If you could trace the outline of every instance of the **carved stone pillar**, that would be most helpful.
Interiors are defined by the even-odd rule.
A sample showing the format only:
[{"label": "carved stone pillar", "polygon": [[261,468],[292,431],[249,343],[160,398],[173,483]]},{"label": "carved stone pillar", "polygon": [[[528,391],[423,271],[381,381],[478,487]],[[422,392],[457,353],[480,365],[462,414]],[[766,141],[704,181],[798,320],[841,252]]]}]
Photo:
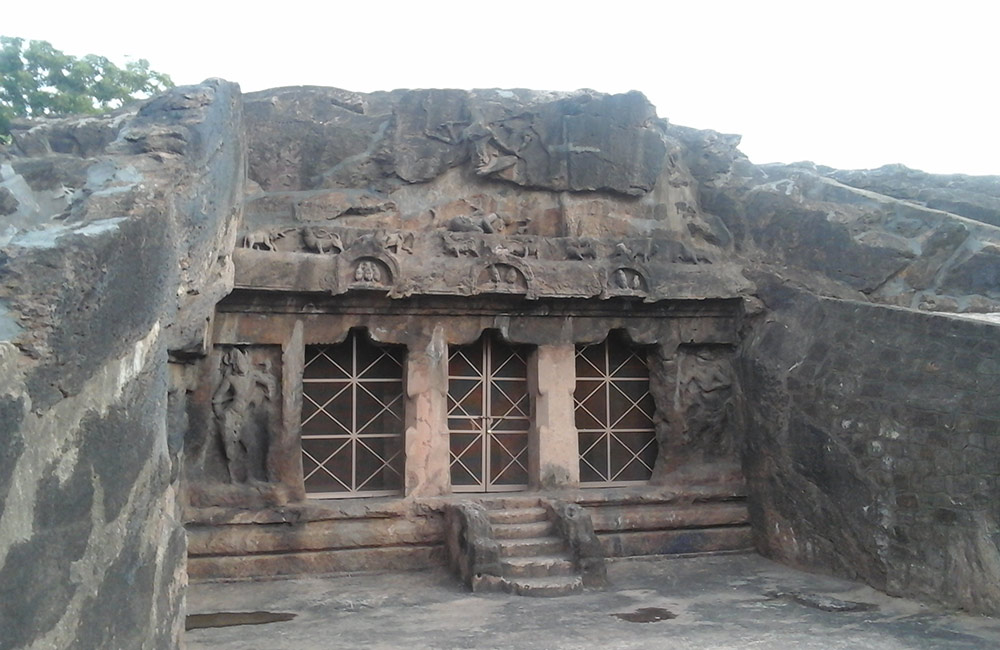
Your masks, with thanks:
[{"label": "carved stone pillar", "polygon": [[297,320],[291,336],[282,347],[282,425],[272,438],[268,459],[269,480],[281,483],[289,488],[291,500],[298,501],[305,499],[300,432],[302,407],[302,381],[304,362],[303,324]]},{"label": "carved stone pillar", "polygon": [[573,394],[576,382],[575,357],[575,345],[540,345],[529,358],[529,377],[534,395],[534,425],[529,444],[529,471],[532,478],[532,487],[540,489],[570,488],[579,486],[579,444],[575,420]]},{"label": "carved stone pillar", "polygon": [[447,422],[448,348],[442,327],[438,326],[424,346],[412,346],[408,349],[406,375],[405,490],[406,496],[432,496],[450,492],[449,443]]}]

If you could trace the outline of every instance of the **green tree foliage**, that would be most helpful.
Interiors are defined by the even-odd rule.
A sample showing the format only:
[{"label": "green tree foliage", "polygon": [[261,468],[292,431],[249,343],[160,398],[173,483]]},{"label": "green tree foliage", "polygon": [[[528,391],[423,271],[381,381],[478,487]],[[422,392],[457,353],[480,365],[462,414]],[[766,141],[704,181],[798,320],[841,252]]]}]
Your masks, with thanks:
[{"label": "green tree foliage", "polygon": [[116,108],[130,101],[159,92],[174,85],[167,75],[150,70],[148,61],[141,59],[130,61],[122,69],[103,56],[89,55],[80,58],[64,54],[45,41],[26,41],[20,38],[0,36],[0,140],[9,134],[10,121],[17,117],[37,117],[84,113],[99,113]]}]

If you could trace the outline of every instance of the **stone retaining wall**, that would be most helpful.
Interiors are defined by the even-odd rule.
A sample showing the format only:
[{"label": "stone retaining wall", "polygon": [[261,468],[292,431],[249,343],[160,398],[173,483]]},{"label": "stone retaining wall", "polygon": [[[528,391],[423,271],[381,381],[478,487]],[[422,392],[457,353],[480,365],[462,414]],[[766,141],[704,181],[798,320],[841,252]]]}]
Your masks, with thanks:
[{"label": "stone retaining wall", "polygon": [[749,417],[745,466],[751,494],[751,513],[759,551],[778,560],[862,580],[893,595],[910,596],[993,615],[1000,613],[1000,432],[1000,327],[988,322],[824,298],[762,281],[762,296],[770,309],[745,340],[742,373]]}]

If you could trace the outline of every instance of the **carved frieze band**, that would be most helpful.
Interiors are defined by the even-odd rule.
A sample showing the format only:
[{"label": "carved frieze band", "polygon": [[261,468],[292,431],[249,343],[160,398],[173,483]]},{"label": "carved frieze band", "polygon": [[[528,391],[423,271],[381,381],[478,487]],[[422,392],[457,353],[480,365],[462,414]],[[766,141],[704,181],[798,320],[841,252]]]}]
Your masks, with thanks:
[{"label": "carved frieze band", "polygon": [[263,252],[302,254],[336,260],[335,285],[327,289],[336,292],[358,289],[383,290],[396,297],[418,293],[470,295],[484,293],[514,293],[529,296],[628,296],[647,297],[654,292],[652,267],[708,264],[712,261],[681,242],[646,237],[609,240],[580,237],[547,237],[512,233],[507,220],[492,214],[452,219],[444,230],[407,230],[344,228],[319,225],[278,226],[259,228],[246,233],[241,240],[242,248]]}]

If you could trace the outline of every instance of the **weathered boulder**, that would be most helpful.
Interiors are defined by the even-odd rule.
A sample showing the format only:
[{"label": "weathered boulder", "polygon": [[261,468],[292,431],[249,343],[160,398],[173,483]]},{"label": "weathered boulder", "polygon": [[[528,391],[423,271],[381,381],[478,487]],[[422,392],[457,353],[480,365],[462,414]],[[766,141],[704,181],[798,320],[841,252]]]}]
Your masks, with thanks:
[{"label": "weathered boulder", "polygon": [[[739,141],[710,132],[673,127],[668,131],[687,145],[683,160],[696,179],[703,219],[720,219],[732,235],[735,250],[748,267],[767,268],[794,283],[820,294],[933,311],[960,312],[1000,312],[1000,305],[990,287],[989,271],[976,267],[1000,241],[1000,227],[910,199],[903,190],[883,194],[863,187],[880,188],[877,172],[841,172],[809,163],[754,166],[735,148]],[[990,197],[1000,192],[1000,183],[990,177],[957,177],[951,181],[970,197]],[[933,191],[953,177],[932,176],[896,166],[894,177],[926,178]],[[958,269],[975,257],[966,271]]]},{"label": "weathered boulder", "polygon": [[0,240],[0,567],[0,647],[166,648],[177,647],[183,627],[185,538],[176,503],[181,438],[167,428],[169,402],[184,395],[183,371],[168,368],[168,355],[201,350],[214,303],[231,288],[229,253],[234,245],[242,185],[243,157],[239,93],[235,84],[215,81],[179,89],[107,118],[66,118],[16,130],[13,154],[0,161],[6,216]]}]

